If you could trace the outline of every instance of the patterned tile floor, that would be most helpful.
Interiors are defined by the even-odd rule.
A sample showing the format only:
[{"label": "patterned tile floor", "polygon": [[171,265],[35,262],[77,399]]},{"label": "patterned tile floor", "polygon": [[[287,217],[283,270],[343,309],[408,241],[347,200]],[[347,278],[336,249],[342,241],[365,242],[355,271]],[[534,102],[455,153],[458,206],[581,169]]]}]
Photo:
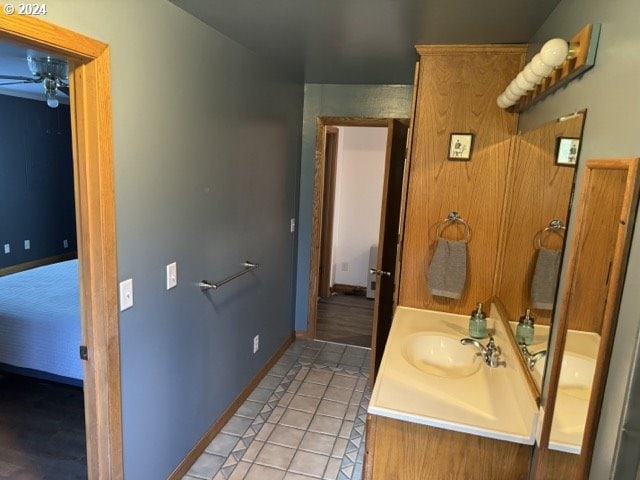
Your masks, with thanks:
[{"label": "patterned tile floor", "polygon": [[315,340],[297,340],[288,349],[193,465],[182,480],[238,480],[298,480],[309,479],[360,480],[362,472],[366,411],[371,392],[367,384],[370,355],[369,349]]}]

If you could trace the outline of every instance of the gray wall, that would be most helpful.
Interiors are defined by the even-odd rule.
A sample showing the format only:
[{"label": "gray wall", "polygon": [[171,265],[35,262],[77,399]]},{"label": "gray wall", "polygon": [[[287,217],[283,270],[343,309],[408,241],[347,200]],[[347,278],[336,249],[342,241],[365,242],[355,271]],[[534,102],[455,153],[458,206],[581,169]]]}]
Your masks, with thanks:
[{"label": "gray wall", "polygon": [[[255,55],[164,0],[87,1],[50,0],[46,20],[111,44],[118,268],[120,280],[133,278],[135,306],[120,315],[125,478],[139,480],[165,478],[293,330],[294,235],[289,232],[289,219],[295,216],[296,173],[299,157],[303,86],[289,82]],[[246,258],[262,263],[260,269],[209,295],[202,294],[196,284],[203,278],[218,279],[236,271]],[[165,291],[165,265],[177,260],[179,287]],[[252,338],[260,333],[260,351],[252,355]]]},{"label": "gray wall", "polygon": [[321,116],[346,116],[386,118],[384,117],[409,118],[411,111],[412,85],[349,85],[305,84],[302,142],[302,154],[300,172],[298,220],[298,239],[295,311],[295,327],[297,331],[306,331],[308,310],[310,251],[315,161],[316,117]]},{"label": "gray wall", "polygon": [[[569,38],[587,23],[596,22],[603,24],[595,67],[585,75],[549,97],[521,116],[521,128],[527,128],[552,118],[586,107],[587,111],[581,157],[582,162],[587,159],[640,156],[640,136],[637,129],[640,124],[640,95],[637,88],[640,83],[640,31],[636,23],[640,15],[640,3],[636,0],[618,0],[604,2],[600,0],[563,0],[532,40],[542,43],[552,37]],[[607,479],[613,471],[616,479],[634,478],[638,462],[640,425],[636,406],[626,413],[627,390],[631,369],[638,361],[636,346],[640,321],[640,300],[637,293],[640,289],[640,223],[636,223],[630,259],[625,281],[621,307],[592,466],[591,479]],[[629,390],[631,401],[640,401],[637,378],[634,389]],[[578,179],[584,168],[578,167]],[[627,468],[622,468],[626,461]]]},{"label": "gray wall", "polygon": [[[45,102],[4,95],[0,95],[0,184],[0,269],[65,254],[72,256],[76,253],[76,238],[73,181],[73,160],[72,156],[69,106],[61,104],[57,109],[50,109]],[[6,255],[3,248],[5,244],[10,244],[10,252]],[[24,240],[30,240],[30,249],[24,249]],[[65,249],[64,240],[68,242]]]}]

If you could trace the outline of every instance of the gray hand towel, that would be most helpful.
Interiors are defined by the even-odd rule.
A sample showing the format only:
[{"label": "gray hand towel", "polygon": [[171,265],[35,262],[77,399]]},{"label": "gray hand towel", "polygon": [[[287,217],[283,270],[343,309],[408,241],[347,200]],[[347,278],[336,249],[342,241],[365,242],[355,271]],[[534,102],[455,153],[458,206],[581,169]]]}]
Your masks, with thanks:
[{"label": "gray hand towel", "polygon": [[438,238],[436,249],[430,263],[428,270],[428,286],[432,295],[446,297],[456,299],[460,299],[465,286],[467,265],[466,241],[456,241]]},{"label": "gray hand towel", "polygon": [[538,251],[531,289],[531,300],[533,309],[551,310],[553,309],[560,265],[561,250],[552,250],[541,247]]}]

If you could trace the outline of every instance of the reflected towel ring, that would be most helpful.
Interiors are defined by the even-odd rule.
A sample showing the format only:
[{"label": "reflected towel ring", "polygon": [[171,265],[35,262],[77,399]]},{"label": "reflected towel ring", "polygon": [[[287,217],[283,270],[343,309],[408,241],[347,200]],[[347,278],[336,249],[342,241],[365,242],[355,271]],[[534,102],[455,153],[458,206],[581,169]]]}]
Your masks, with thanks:
[{"label": "reflected towel ring", "polygon": [[560,219],[553,219],[547,227],[537,233],[534,238],[534,244],[536,249],[539,250],[542,246],[542,237],[548,232],[556,233],[564,237],[563,232],[566,231],[566,228]]},{"label": "reflected towel ring", "polygon": [[470,241],[472,233],[471,228],[465,220],[461,218],[458,212],[453,211],[448,214],[447,218],[446,218],[439,223],[436,230],[436,238],[443,238],[441,235],[445,228],[453,224],[457,223],[461,223],[465,228],[465,236],[464,241],[468,243]]}]

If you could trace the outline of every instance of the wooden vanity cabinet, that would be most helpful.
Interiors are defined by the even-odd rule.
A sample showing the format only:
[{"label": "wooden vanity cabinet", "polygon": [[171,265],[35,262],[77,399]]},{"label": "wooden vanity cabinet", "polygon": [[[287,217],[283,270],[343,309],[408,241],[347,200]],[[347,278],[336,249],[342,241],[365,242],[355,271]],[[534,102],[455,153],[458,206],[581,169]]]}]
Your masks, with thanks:
[{"label": "wooden vanity cabinet", "polygon": [[363,479],[372,480],[526,480],[528,476],[532,446],[504,441],[406,422],[376,415],[367,415],[366,446]]}]

